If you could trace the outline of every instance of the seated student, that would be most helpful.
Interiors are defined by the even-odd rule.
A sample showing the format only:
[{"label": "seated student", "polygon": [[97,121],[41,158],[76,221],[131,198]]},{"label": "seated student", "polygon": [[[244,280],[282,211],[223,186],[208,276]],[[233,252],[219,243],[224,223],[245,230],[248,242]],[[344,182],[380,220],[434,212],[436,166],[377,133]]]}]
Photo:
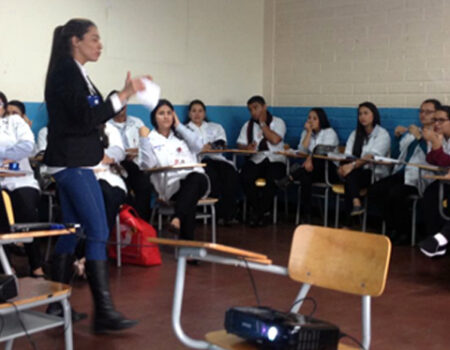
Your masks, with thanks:
[{"label": "seated student", "polygon": [[[369,186],[372,181],[372,170],[366,159],[372,159],[375,155],[382,156],[388,156],[390,149],[390,137],[388,132],[380,126],[380,116],[377,108],[372,102],[363,102],[358,107],[358,117],[356,130],[352,131],[346,143],[345,154],[351,155],[359,159],[352,162],[340,165],[337,170],[339,176],[344,180],[345,188],[345,207],[347,215],[354,216],[361,215],[364,211],[360,196],[360,190]],[[378,180],[387,176],[390,170],[385,166],[375,166],[375,179]]]},{"label": "seated student", "polygon": [[[145,126],[140,128],[140,142],[139,149],[142,168],[148,168],[197,163],[197,156],[202,149],[203,145],[202,141],[195,133],[180,122],[171,103],[167,100],[161,99],[151,113],[151,122],[155,129],[151,131]],[[209,180],[203,168],[195,168],[182,170],[155,173],[151,175],[151,180],[161,199],[165,201],[175,201],[175,214],[170,224],[170,230],[180,233],[182,239],[194,240],[196,205],[198,201],[209,193]]]},{"label": "seated student", "polygon": [[47,140],[48,130],[47,125],[39,130],[36,143],[37,143],[37,152],[45,151],[47,147]]},{"label": "seated student", "polygon": [[[410,230],[410,218],[408,202],[408,196],[419,193],[420,183],[423,189],[429,184],[428,180],[418,177],[420,176],[419,167],[407,166],[398,163],[393,170],[393,174],[375,183],[369,187],[370,202],[376,205],[382,212],[382,217],[386,221],[386,225],[392,239],[395,239],[399,243],[405,242]],[[395,130],[395,138],[393,144],[393,150],[391,157],[396,158],[400,161],[418,164],[426,164],[427,144],[422,135],[422,129],[433,128],[433,120],[436,109],[440,107],[440,102],[434,99],[424,100],[420,107],[420,112],[419,116],[421,127],[414,125],[410,125],[408,129],[402,126],[398,126]]]},{"label": "seated student", "polygon": [[16,100],[12,100],[8,102],[7,109],[7,114],[16,114],[23,118],[26,123],[31,127],[32,125],[32,121],[30,120],[26,114],[26,108],[23,102]]},{"label": "seated student", "polygon": [[153,189],[150,181],[150,177],[139,168],[138,154],[139,140],[139,130],[144,124],[140,118],[127,115],[127,107],[125,106],[114,118],[109,120],[108,123],[113,126],[119,131],[126,153],[126,158],[119,164],[126,170],[127,175],[125,180],[130,191],[129,197],[129,202],[137,211],[142,218],[147,221],[150,219],[151,209],[150,200]]},{"label": "seated student", "polygon": [[93,169],[96,177],[99,182],[102,192],[104,200],[107,221],[110,233],[114,225],[116,216],[121,205],[125,202],[127,191],[125,183],[114,168],[114,164],[118,164],[126,157],[125,152],[120,135],[117,129],[110,124],[106,122],[104,132],[107,139],[107,147],[105,150],[103,160]]},{"label": "seated student", "polygon": [[[28,124],[17,114],[6,115],[7,97],[0,91],[0,164],[6,164],[10,162],[18,162],[20,170],[32,172],[28,157],[32,154],[34,147],[34,136]],[[0,178],[0,188],[7,191],[10,196],[13,208],[14,215],[16,223],[38,222],[38,209],[40,194],[39,186],[31,172],[29,175],[21,176]],[[25,249],[30,263],[31,277],[43,277],[44,273],[42,269],[43,262],[38,240],[34,240],[33,242],[25,244]]]},{"label": "seated student", "polygon": [[[241,176],[246,196],[250,205],[251,213],[249,224],[252,226],[261,226],[265,225],[265,214],[270,212],[270,208],[277,189],[274,181],[281,178],[286,175],[286,157],[279,155],[273,153],[284,149],[283,141],[286,131],[286,127],[283,120],[274,116],[268,111],[264,98],[260,96],[253,96],[247,102],[247,106],[251,116],[250,120],[245,123],[241,129],[237,142],[238,148],[243,150],[258,151],[246,161],[241,170]],[[261,187],[257,187],[254,181],[260,178],[265,178],[266,182],[265,186]]]},{"label": "seated student", "polygon": [[[338,137],[335,131],[331,127],[326,114],[322,108],[312,108],[309,112],[298,146],[298,150],[302,151],[309,154],[305,161],[301,167],[292,166],[290,174],[280,180],[275,181],[278,186],[286,189],[290,182],[298,179],[301,183],[301,203],[303,204],[304,222],[310,222],[311,209],[312,187],[312,182],[323,182],[325,179],[325,161],[321,159],[313,158],[312,154],[317,146],[321,145],[338,147],[339,141]],[[329,174],[331,182],[337,182],[336,167],[332,162],[329,162]]]},{"label": "seated student", "polygon": [[[448,242],[439,236],[435,237],[437,232],[441,230],[445,222],[439,213],[439,206],[443,204],[438,202],[439,194],[439,181],[435,181],[428,186],[424,194],[423,200],[424,206],[424,215],[427,238],[419,244],[422,251],[431,257],[439,255],[442,250],[445,249]],[[428,129],[423,131],[423,138],[428,141],[432,148],[427,155],[426,159],[428,163],[443,167],[450,167],[450,106],[442,106],[436,110],[434,118],[435,125],[433,129]],[[444,195],[449,201],[449,190],[448,186],[444,186]]]},{"label": "seated student", "polygon": [[[223,154],[207,154],[203,156],[202,161],[207,164],[206,168],[206,172],[211,182],[211,197],[218,198],[217,209],[218,217],[220,222],[226,225],[230,225],[235,216],[236,210],[236,194],[239,181],[238,174],[233,163],[229,160],[225,158]],[[201,139],[203,143],[203,151],[221,148],[225,148],[227,143],[227,139],[225,131],[221,125],[206,120],[206,107],[202,101],[198,100],[194,100],[189,105],[189,123],[186,125],[195,132]]]}]

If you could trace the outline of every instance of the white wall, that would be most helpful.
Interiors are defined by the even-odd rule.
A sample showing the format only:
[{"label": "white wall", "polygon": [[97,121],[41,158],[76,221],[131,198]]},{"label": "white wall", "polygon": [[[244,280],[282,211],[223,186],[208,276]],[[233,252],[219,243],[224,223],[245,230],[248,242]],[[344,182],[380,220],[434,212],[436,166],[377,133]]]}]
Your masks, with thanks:
[{"label": "white wall", "polygon": [[[296,106],[353,106],[365,100],[370,100],[380,106],[415,107],[426,98],[435,97],[446,103],[450,103],[450,0],[268,0],[274,3],[275,54],[272,68],[265,67],[266,76],[272,70],[273,98],[275,105]],[[269,91],[271,87],[265,86],[264,90]]]},{"label": "white wall", "polygon": [[110,89],[121,89],[127,69],[136,74],[150,73],[161,86],[163,96],[178,104],[183,104],[194,98],[202,98],[207,104],[220,105],[243,105],[250,95],[263,92],[263,55],[264,1],[259,0],[48,0],[0,0],[0,28],[2,47],[0,51],[0,89],[10,98],[32,101],[42,101],[45,76],[50,50],[53,29],[71,18],[78,17],[89,18],[97,24],[105,47],[98,63],[87,63],[86,68],[98,87],[106,94]]}]

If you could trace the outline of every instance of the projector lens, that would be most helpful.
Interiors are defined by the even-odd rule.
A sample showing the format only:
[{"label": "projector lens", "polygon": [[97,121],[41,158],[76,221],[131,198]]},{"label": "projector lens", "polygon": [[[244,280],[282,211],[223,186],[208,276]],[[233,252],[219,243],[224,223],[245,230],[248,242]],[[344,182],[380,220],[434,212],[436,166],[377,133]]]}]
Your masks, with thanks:
[{"label": "projector lens", "polygon": [[270,341],[274,341],[276,338],[278,334],[278,331],[276,327],[275,326],[271,326],[268,331],[267,334],[267,336]]}]

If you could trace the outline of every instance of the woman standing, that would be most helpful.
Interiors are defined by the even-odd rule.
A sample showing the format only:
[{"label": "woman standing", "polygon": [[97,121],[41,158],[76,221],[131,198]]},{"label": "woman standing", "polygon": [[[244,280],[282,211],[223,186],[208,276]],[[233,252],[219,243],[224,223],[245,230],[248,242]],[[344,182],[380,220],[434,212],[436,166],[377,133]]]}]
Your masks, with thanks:
[{"label": "woman standing", "polygon": [[[225,158],[223,154],[205,154],[202,159],[207,165],[206,172],[210,179],[211,183],[211,197],[218,198],[217,208],[219,221],[226,225],[230,225],[235,217],[236,205],[236,194],[239,181],[238,174],[233,163],[229,160]],[[198,100],[193,100],[189,105],[188,109],[189,123],[186,125],[195,132],[200,137],[203,142],[203,151],[207,151],[226,148],[227,140],[226,134],[224,128],[219,124],[207,121],[206,118],[206,107],[202,101]]]},{"label": "woman standing", "polygon": [[[140,152],[141,166],[145,168],[162,167],[176,165],[197,163],[197,155],[202,149],[203,145],[202,141],[195,133],[180,122],[171,103],[164,99],[159,101],[157,105],[151,113],[151,122],[155,129],[151,131],[145,126],[140,128]],[[175,201],[175,214],[171,221],[171,229],[179,232],[182,239],[194,240],[195,218],[198,200],[206,196],[209,192],[209,180],[203,168],[194,168],[160,173],[151,174],[151,180],[160,198],[166,201]]]},{"label": "woman standing", "polygon": [[[73,19],[55,29],[50,60],[46,79],[45,96],[49,116],[48,131],[48,144],[45,154],[44,161],[55,179],[58,187],[64,222],[81,222],[87,237],[86,244],[86,272],[93,297],[95,311],[93,325],[94,332],[102,332],[130,328],[138,322],[126,318],[115,310],[109,288],[108,265],[106,250],[106,244],[109,234],[101,189],[92,169],[96,165],[103,159],[104,149],[102,139],[103,129],[102,124],[119,112],[129,98],[144,87],[140,79],[131,79],[128,72],[125,86],[121,91],[104,100],[87,75],[84,64],[88,62],[96,62],[101,54],[102,46],[98,29],[94,23],[86,19]],[[55,249],[52,262],[52,276],[54,280],[67,283],[71,276],[72,263],[77,241],[75,234],[59,237]]]},{"label": "woman standing", "polygon": [[[360,194],[360,190],[369,186],[372,181],[372,171],[367,161],[375,156],[388,156],[390,151],[390,137],[388,132],[380,126],[380,116],[377,108],[372,102],[363,102],[358,107],[358,111],[357,128],[350,135],[346,144],[345,154],[354,156],[359,159],[352,162],[340,165],[337,171],[345,183],[345,206],[347,214],[354,216],[363,214],[364,210],[361,201]],[[375,171],[375,181],[385,177],[389,174],[389,169],[385,166],[376,166]]]}]

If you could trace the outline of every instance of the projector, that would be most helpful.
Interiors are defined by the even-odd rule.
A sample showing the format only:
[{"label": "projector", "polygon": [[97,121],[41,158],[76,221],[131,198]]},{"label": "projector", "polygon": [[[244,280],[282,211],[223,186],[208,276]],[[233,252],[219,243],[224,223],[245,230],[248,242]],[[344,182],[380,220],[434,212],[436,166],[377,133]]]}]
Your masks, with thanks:
[{"label": "projector", "polygon": [[333,324],[310,317],[299,314],[281,312],[265,307],[234,307],[227,310],[225,318],[225,328],[227,332],[256,343],[266,349],[289,350],[337,350],[340,333],[339,328]]}]

